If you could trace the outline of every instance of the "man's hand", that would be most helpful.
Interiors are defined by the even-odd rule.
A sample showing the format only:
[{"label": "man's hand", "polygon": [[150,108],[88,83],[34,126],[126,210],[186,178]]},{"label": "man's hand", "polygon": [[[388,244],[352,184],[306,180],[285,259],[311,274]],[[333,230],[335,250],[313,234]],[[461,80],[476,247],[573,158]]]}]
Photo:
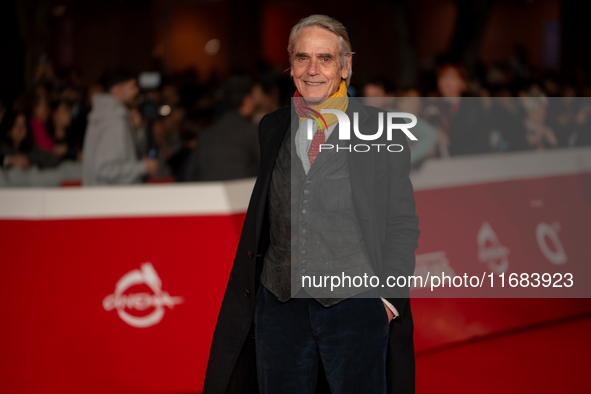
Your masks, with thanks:
[{"label": "man's hand", "polygon": [[145,126],[145,123],[141,114],[137,109],[133,109],[129,111],[129,116],[133,129],[137,129],[141,128]]},{"label": "man's hand", "polygon": [[8,156],[7,155],[6,162],[7,166],[12,166],[20,168],[21,170],[25,170],[29,168],[30,164],[29,160],[27,156],[22,154],[16,154]]},{"label": "man's hand", "polygon": [[156,173],[158,165],[158,161],[156,159],[148,158],[142,158],[143,162],[146,169],[146,174],[149,175],[153,175]]},{"label": "man's hand", "polygon": [[448,147],[450,146],[450,140],[449,135],[445,132],[443,130],[439,129],[438,132],[439,144],[443,146]]},{"label": "man's hand", "polygon": [[58,157],[61,157],[67,153],[68,149],[68,145],[66,144],[55,144],[53,148],[53,154]]},{"label": "man's hand", "polygon": [[394,314],[390,309],[384,302],[383,304],[386,310],[388,318],[388,323],[390,323],[394,317]]}]

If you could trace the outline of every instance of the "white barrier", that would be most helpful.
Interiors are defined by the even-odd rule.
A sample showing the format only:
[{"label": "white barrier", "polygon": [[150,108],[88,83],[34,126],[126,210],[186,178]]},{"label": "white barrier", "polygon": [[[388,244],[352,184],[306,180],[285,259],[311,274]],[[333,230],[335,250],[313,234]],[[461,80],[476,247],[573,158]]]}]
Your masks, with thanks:
[{"label": "white barrier", "polygon": [[[20,188],[0,189],[0,219],[49,219],[70,218],[155,216],[209,214],[231,214],[245,211],[254,185],[254,178],[239,181],[168,184],[160,184],[82,188]],[[591,172],[591,148],[576,148],[500,154],[492,154],[456,157],[442,160],[429,160],[418,170],[413,171],[411,178],[416,191],[520,179],[526,179]]]}]

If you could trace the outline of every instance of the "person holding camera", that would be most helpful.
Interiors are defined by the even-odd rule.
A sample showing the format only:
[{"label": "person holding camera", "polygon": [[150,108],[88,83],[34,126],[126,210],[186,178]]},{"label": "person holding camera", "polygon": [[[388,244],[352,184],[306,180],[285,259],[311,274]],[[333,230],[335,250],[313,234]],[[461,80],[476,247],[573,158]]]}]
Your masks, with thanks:
[{"label": "person holding camera", "polygon": [[152,158],[138,159],[132,133],[128,110],[127,106],[131,104],[138,93],[136,78],[131,72],[121,69],[114,69],[106,72],[101,79],[104,93],[96,93],[92,99],[92,109],[89,115],[88,124],[83,146],[82,173],[84,186],[91,185],[131,184],[142,182],[144,176],[154,174],[157,169],[157,161]]}]

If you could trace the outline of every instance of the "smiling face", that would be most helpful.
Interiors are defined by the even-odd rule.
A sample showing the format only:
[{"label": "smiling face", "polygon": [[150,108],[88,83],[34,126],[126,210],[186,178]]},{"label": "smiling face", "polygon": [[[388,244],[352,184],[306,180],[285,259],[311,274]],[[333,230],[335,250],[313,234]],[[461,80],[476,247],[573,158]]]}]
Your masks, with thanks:
[{"label": "smiling face", "polygon": [[326,29],[314,26],[301,29],[297,34],[294,45],[293,56],[290,73],[298,90],[308,103],[317,104],[334,94],[338,90],[341,80],[347,78],[350,66],[351,55],[347,56],[346,64],[342,68],[339,61],[339,40],[336,34]]}]

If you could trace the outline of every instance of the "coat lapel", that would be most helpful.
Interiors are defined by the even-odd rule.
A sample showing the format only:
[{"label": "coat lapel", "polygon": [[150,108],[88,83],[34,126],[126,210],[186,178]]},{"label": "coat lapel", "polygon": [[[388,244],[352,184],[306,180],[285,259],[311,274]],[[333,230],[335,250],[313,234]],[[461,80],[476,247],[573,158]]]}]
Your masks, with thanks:
[{"label": "coat lapel", "polygon": [[291,111],[285,110],[279,114],[277,122],[273,125],[267,133],[264,150],[264,155],[261,160],[259,176],[253,192],[252,200],[257,202],[255,213],[256,231],[256,243],[257,249],[259,244],[261,232],[264,221],[268,193],[270,185],[273,170],[277,156],[286,132],[289,132],[292,115]]}]

